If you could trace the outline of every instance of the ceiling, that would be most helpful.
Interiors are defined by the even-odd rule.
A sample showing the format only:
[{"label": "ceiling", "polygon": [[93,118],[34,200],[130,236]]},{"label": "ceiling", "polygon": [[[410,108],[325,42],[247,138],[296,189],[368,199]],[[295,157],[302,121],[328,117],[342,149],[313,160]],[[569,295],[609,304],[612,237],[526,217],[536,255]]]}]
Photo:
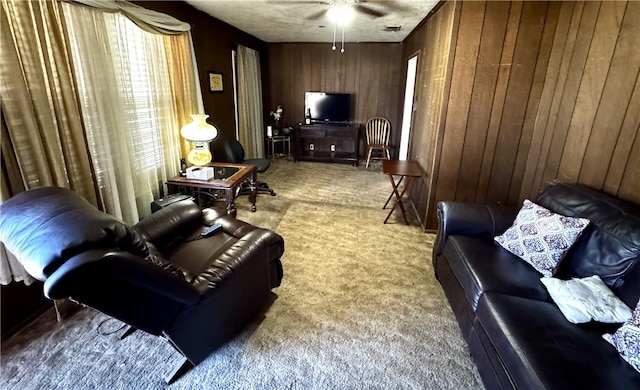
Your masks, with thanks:
[{"label": "ceiling", "polygon": [[[333,42],[334,25],[327,17],[325,12],[335,3],[347,3],[365,12],[356,12],[354,18],[345,28],[345,42],[401,42],[426,16],[433,7],[437,4],[439,0],[270,0],[184,0],[185,2],[202,11],[266,42]],[[339,26],[335,37],[340,42],[342,30]],[[394,28],[400,27],[400,31],[386,31],[389,27]]]}]

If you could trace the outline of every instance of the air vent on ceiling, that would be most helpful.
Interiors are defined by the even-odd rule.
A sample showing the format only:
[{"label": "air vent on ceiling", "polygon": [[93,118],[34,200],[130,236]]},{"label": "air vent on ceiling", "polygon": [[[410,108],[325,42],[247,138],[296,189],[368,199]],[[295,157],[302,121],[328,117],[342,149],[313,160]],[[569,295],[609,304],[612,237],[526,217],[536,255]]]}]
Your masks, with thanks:
[{"label": "air vent on ceiling", "polygon": [[385,26],[384,31],[392,32],[396,32],[401,30],[401,26]]}]

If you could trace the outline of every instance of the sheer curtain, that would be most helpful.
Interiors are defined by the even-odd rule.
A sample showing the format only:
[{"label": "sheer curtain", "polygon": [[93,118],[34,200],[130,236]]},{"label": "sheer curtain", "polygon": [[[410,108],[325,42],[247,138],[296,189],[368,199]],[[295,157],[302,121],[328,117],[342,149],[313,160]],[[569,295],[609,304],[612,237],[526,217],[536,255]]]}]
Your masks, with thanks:
[{"label": "sheer curtain", "polygon": [[[154,198],[160,197],[164,182],[178,172],[182,141],[178,132],[189,114],[199,112],[194,79],[189,34],[166,36],[144,31],[121,13],[108,13],[92,8],[63,4],[69,33],[83,116],[89,147],[93,160],[97,184],[102,196],[105,211],[132,224],[150,213],[150,204]],[[183,57],[175,57],[176,52]]]},{"label": "sheer curtain", "polygon": [[237,63],[238,113],[238,139],[245,149],[245,158],[264,158],[264,135],[261,74],[259,52],[240,45],[238,46]]}]

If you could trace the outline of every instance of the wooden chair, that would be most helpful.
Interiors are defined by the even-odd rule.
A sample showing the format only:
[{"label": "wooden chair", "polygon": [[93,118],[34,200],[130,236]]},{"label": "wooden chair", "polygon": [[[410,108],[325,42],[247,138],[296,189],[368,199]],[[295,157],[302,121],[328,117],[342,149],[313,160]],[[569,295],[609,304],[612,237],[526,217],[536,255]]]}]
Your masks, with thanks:
[{"label": "wooden chair", "polygon": [[380,117],[373,117],[367,121],[365,127],[367,140],[368,152],[366,164],[367,169],[372,155],[373,150],[380,150],[383,158],[390,160],[389,143],[391,124],[386,118]]}]

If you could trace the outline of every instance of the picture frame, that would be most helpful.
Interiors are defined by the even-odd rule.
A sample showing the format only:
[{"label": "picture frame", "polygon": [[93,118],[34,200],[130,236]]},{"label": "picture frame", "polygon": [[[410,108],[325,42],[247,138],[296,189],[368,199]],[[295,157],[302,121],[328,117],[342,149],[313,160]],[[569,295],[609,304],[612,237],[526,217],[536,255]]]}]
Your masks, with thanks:
[{"label": "picture frame", "polygon": [[222,72],[220,72],[208,71],[209,88],[209,92],[211,93],[222,92],[224,91],[223,80],[223,76]]}]

